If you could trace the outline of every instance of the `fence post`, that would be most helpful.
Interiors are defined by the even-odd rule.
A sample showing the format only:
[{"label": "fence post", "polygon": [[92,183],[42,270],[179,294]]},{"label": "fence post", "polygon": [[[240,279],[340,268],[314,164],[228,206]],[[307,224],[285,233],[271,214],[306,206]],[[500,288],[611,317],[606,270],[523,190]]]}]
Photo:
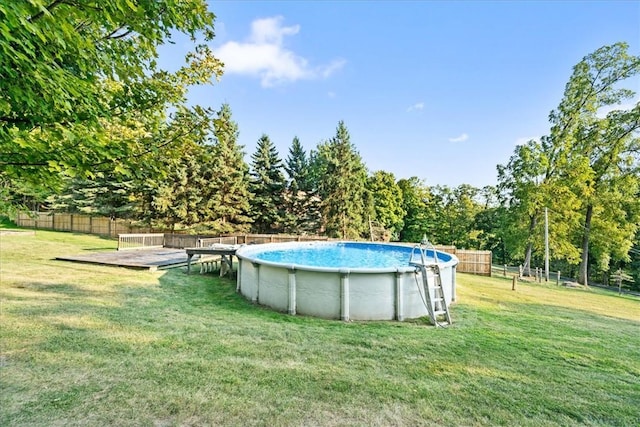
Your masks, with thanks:
[{"label": "fence post", "polygon": [[620,268],[617,272],[617,277],[616,279],[618,287],[618,291],[619,295],[622,295],[621,287],[622,283],[622,271]]},{"label": "fence post", "polygon": [[560,283],[560,278],[561,272],[559,271],[557,271],[557,276],[556,285],[559,285]]},{"label": "fence post", "polygon": [[512,278],[512,291],[515,291],[516,289],[517,276],[515,274]]},{"label": "fence post", "polygon": [[505,263],[503,271],[503,276],[506,277],[507,275],[507,266]]}]

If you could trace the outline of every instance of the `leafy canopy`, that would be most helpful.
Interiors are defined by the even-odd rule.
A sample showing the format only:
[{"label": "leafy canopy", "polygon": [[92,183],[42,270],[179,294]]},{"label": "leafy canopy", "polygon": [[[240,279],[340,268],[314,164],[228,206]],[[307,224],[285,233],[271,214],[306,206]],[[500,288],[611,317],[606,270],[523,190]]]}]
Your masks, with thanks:
[{"label": "leafy canopy", "polygon": [[[186,64],[173,73],[160,69],[156,61],[158,46],[171,41],[173,34],[180,33],[188,35],[194,43],[199,36],[206,41],[212,39],[214,15],[208,10],[206,0],[88,0],[80,2],[71,0],[0,2],[0,131],[0,180],[3,188],[15,187],[18,182],[52,186],[60,183],[63,176],[91,175],[96,168],[111,162],[124,171],[134,169],[130,162],[139,152],[161,146],[168,141],[152,137],[166,122],[168,109],[183,110],[188,85],[210,82],[211,78],[220,74],[222,65],[203,43],[185,57]],[[121,128],[122,134],[114,138],[113,127]]]}]

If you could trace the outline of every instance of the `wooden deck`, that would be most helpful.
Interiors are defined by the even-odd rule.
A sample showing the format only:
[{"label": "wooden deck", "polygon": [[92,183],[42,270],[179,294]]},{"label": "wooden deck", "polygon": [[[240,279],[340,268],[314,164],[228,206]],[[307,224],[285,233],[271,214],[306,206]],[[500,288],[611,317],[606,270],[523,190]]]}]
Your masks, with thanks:
[{"label": "wooden deck", "polygon": [[179,267],[187,265],[187,255],[184,249],[157,248],[157,249],[129,251],[111,251],[97,252],[79,255],[55,257],[58,260],[123,267],[139,269],[146,269],[152,271],[169,268]]}]

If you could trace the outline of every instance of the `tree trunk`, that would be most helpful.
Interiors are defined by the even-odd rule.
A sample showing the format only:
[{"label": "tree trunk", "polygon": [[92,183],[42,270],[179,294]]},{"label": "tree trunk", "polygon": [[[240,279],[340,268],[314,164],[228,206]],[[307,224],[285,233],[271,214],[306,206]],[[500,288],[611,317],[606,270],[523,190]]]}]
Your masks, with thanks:
[{"label": "tree trunk", "polygon": [[582,257],[578,277],[578,283],[588,286],[588,263],[589,247],[590,227],[592,218],[593,210],[593,205],[589,204],[587,207],[585,218],[584,228],[582,240]]},{"label": "tree trunk", "polygon": [[530,277],[531,273],[530,267],[532,254],[532,245],[533,247],[532,237],[536,227],[537,223],[537,219],[536,215],[530,216],[529,235],[529,241],[526,248],[524,265],[523,266],[523,274]]}]

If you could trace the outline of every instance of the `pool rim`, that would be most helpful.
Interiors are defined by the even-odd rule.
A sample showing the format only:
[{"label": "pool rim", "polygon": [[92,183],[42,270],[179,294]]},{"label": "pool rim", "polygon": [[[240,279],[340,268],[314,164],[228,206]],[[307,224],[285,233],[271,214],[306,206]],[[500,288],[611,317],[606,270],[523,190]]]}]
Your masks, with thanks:
[{"label": "pool rim", "polygon": [[[418,244],[409,244],[397,242],[375,242],[343,240],[332,241],[280,242],[243,245],[236,250],[236,257],[251,263],[283,268],[290,270],[296,270],[318,272],[336,272],[346,274],[400,273],[414,272],[416,267],[411,265],[377,268],[357,268],[335,267],[323,267],[313,266],[291,263],[284,263],[265,260],[255,257],[255,252],[267,252],[270,248],[280,249],[297,248],[305,246],[336,246],[340,244],[346,244],[369,245],[406,248],[412,251]],[[447,252],[434,249],[428,247],[427,252],[435,251],[439,267],[454,267],[458,265],[459,261],[456,256]],[[447,260],[443,260],[440,255],[450,258]]]}]

